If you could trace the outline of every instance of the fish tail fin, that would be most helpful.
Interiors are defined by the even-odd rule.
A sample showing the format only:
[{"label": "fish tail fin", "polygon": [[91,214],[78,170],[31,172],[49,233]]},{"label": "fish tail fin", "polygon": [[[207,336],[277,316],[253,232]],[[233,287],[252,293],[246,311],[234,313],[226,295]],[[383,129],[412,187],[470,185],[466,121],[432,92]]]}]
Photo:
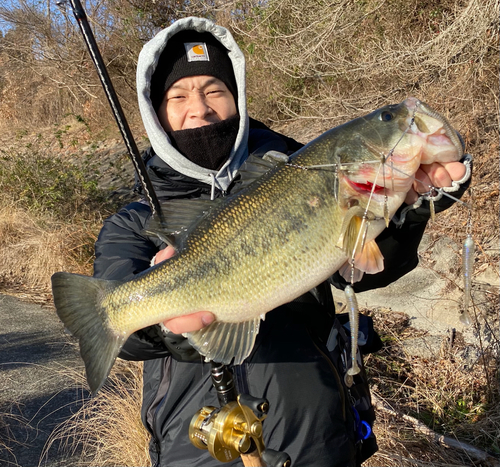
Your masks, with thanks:
[{"label": "fish tail fin", "polygon": [[85,365],[87,379],[91,392],[95,395],[103,385],[112,367],[123,344],[128,336],[112,328],[106,311],[102,304],[102,297],[106,295],[121,282],[117,281],[109,281],[70,273],[58,272],[52,276],[52,289],[55,307],[59,317],[71,334],[79,339],[80,353]]}]

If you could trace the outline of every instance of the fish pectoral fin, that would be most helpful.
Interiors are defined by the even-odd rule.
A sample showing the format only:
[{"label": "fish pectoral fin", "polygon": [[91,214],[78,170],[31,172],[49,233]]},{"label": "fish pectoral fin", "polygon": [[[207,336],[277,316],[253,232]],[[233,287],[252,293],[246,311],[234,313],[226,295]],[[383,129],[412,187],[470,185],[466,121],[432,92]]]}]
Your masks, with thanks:
[{"label": "fish pectoral fin", "polygon": [[213,361],[229,365],[234,358],[234,364],[241,364],[250,354],[253,348],[260,324],[260,317],[247,321],[238,323],[216,322],[198,331],[185,334],[189,342],[207,361]]},{"label": "fish pectoral fin", "polygon": [[384,258],[375,240],[371,240],[363,246],[363,248],[354,258],[354,271],[353,273],[350,261],[346,261],[339,270],[342,277],[348,281],[356,282],[360,281],[364,273],[373,274],[383,271],[384,267]]}]

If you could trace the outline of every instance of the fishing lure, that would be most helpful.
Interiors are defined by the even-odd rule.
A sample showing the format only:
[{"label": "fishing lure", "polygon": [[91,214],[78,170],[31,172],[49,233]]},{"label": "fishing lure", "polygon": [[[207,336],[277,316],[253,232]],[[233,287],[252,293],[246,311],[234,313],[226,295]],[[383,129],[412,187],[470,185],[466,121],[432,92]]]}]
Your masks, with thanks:
[{"label": "fishing lure", "polygon": [[468,311],[471,295],[472,278],[474,258],[474,242],[470,233],[468,234],[463,244],[462,257],[462,261],[464,284],[464,302],[462,311],[459,318],[463,325],[471,325],[471,317]]},{"label": "fishing lure", "polygon": [[358,305],[355,293],[351,285],[347,285],[344,291],[347,303],[348,313],[349,311],[349,317],[351,340],[351,366],[348,370],[347,375],[354,376],[360,372],[360,368],[357,361],[358,340],[359,320],[359,312]]}]

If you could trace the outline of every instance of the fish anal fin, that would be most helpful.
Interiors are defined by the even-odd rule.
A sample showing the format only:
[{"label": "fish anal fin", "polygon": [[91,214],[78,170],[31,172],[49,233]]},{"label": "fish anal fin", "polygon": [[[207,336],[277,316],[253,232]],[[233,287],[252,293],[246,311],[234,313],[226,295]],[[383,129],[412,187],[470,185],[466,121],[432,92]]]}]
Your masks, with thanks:
[{"label": "fish anal fin", "polygon": [[248,321],[236,323],[219,322],[217,321],[198,331],[186,334],[190,344],[208,361],[213,361],[225,364],[229,364],[233,361],[234,364],[241,364],[250,354],[254,346],[255,340],[259,330],[260,322],[260,317]]}]

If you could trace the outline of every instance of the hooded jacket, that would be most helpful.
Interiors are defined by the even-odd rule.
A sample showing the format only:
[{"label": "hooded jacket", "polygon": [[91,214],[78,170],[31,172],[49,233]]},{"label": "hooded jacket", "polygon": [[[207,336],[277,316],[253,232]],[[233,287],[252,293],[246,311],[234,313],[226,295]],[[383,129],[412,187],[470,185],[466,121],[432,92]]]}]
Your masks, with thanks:
[{"label": "hooded jacket", "polygon": [[[224,28],[202,18],[189,17],[178,21],[168,28],[163,30],[144,46],[139,56],[137,68],[137,83],[139,107],[142,119],[152,147],[158,157],[174,170],[192,178],[207,184],[214,184],[220,190],[227,190],[241,165],[248,155],[246,143],[248,137],[249,127],[246,104],[245,58],[231,34]],[[160,123],[151,101],[151,79],[161,54],[170,38],[183,30],[193,30],[199,32],[209,32],[225,46],[232,64],[237,85],[237,106],[240,117],[239,128],[234,146],[225,164],[218,170],[208,170],[195,164],[184,157],[173,147],[169,138]]]},{"label": "hooded jacket", "polygon": [[[249,153],[261,156],[271,150],[290,154],[300,148],[300,144],[275,132],[246,116],[245,68],[243,55],[228,31],[203,18],[186,18],[175,23],[147,43],[139,57],[137,77],[140,110],[152,147],[144,156],[152,182],[160,199],[214,197],[231,191],[238,169]],[[358,465],[377,450],[373,435],[360,439],[352,404],[356,405],[356,414],[371,422],[373,415],[364,372],[349,390],[343,383],[344,364],[349,340],[336,317],[329,284],[325,284],[291,303],[269,312],[261,326],[253,351],[243,364],[232,368],[239,392],[266,398],[270,404],[270,410],[264,424],[264,442],[267,448],[288,452],[294,467],[334,467]],[[239,132],[228,160],[219,171],[208,170],[190,162],[174,148],[158,120],[150,99],[150,81],[160,54],[169,38],[184,28],[210,32],[227,47],[233,64],[238,91]],[[210,379],[210,368],[182,336],[163,333],[157,325],[134,333],[128,340],[120,353],[120,358],[144,361],[143,422],[152,436],[150,452],[153,465],[173,467],[214,467],[222,464],[191,444],[188,435],[189,424],[194,414],[203,406],[218,406],[218,399]],[[165,245],[158,239],[142,232],[152,214],[146,202],[133,202],[106,220],[96,244],[95,277],[126,280],[148,268],[153,257]],[[376,240],[385,258],[385,270],[379,274],[367,275],[354,288],[358,291],[385,286],[413,269],[418,264],[417,249],[425,228],[429,211],[421,208],[413,222],[410,214],[399,229],[393,223]],[[364,325],[367,330],[364,351],[377,349],[377,337],[367,321]],[[328,282],[340,288],[346,287],[345,281],[337,273]],[[231,466],[242,465],[241,459],[225,464]]]}]

